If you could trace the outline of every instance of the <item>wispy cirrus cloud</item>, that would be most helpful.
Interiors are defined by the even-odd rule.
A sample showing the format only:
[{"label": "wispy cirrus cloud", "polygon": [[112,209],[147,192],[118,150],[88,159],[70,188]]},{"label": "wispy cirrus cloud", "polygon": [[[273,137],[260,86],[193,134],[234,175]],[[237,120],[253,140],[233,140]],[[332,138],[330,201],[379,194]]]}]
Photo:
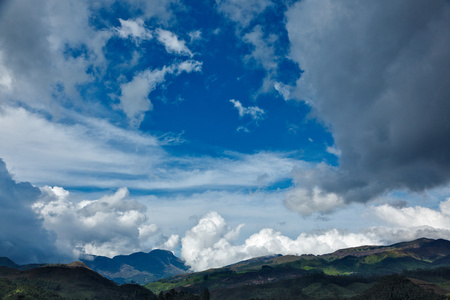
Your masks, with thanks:
[{"label": "wispy cirrus cloud", "polygon": [[261,152],[251,155],[228,153],[221,157],[208,157],[171,156],[161,147],[168,142],[147,134],[143,134],[130,129],[125,129],[115,126],[104,120],[78,116],[79,123],[75,125],[52,122],[38,114],[29,112],[22,108],[4,108],[0,113],[0,135],[4,144],[0,153],[21,180],[30,181],[38,185],[79,186],[90,186],[119,188],[123,186],[142,189],[182,190],[201,187],[222,188],[244,186],[256,187],[270,185],[282,180],[288,179],[293,168],[300,167],[305,164],[282,153]]}]

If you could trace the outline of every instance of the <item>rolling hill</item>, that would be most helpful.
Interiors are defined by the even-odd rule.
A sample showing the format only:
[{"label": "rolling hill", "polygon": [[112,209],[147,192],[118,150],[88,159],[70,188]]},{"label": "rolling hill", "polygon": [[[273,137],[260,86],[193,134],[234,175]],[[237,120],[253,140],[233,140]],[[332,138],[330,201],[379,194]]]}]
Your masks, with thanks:
[{"label": "rolling hill", "polygon": [[[395,244],[388,246],[367,246],[344,249],[328,254],[323,255],[281,256],[271,256],[252,259],[221,268],[195,273],[182,274],[147,284],[146,287],[156,293],[173,289],[199,292],[206,289],[210,290],[212,299],[248,299],[252,298],[267,299],[293,299],[333,299],[337,297],[356,297],[363,294],[366,290],[374,286],[386,276],[393,274],[402,274],[407,271],[418,270],[430,270],[442,267],[450,267],[450,241],[426,239],[419,239],[414,241]],[[450,278],[436,280],[436,276],[432,276],[425,282],[440,288],[446,293],[450,291]],[[409,282],[405,287],[417,286],[423,288],[406,277],[401,277]],[[426,293],[436,294],[431,291],[424,291]],[[431,295],[428,299],[435,299]],[[450,268],[444,272],[450,272]]]},{"label": "rolling hill", "polygon": [[[97,256],[67,265],[19,265],[7,258],[0,258],[0,299],[173,299],[212,299],[216,300],[239,299],[426,299],[445,299],[450,292],[450,241],[439,239],[422,239],[387,246],[365,246],[343,249],[330,254],[320,255],[285,256],[277,255],[255,258],[224,267],[195,273],[187,273],[188,267],[170,252],[161,250],[154,250],[148,253],[137,253],[110,258]],[[146,283],[145,287],[134,284],[117,284],[132,281]],[[174,276],[157,279],[169,275]]]},{"label": "rolling hill", "polygon": [[155,297],[152,292],[138,285],[119,285],[91,270],[81,263],[67,265],[48,265],[22,271],[5,267],[0,267],[0,299],[124,299],[154,299]]}]

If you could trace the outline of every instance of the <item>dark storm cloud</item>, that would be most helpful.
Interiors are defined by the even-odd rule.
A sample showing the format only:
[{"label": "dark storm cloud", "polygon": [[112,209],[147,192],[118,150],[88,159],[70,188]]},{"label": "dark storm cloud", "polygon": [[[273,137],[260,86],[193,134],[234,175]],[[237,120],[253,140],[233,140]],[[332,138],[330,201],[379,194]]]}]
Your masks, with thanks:
[{"label": "dark storm cloud", "polygon": [[16,183],[7,170],[4,162],[0,158],[0,256],[6,256],[18,263],[43,262],[49,262],[62,257],[56,255],[55,240],[55,236],[43,228],[41,219],[39,219],[32,209],[32,204],[40,197],[41,193],[39,189],[34,187],[29,182]]},{"label": "dark storm cloud", "polygon": [[420,191],[447,184],[450,179],[450,3],[446,1],[355,1],[324,1],[301,1],[292,6],[287,13],[287,27],[291,43],[291,55],[305,72],[297,84],[297,98],[308,101],[318,117],[327,125],[332,133],[337,147],[342,152],[338,168],[323,168],[309,172],[307,176],[298,171],[297,182],[299,188],[310,190],[317,186],[323,194],[336,194],[346,202],[357,201],[367,201],[386,192],[397,189]]}]

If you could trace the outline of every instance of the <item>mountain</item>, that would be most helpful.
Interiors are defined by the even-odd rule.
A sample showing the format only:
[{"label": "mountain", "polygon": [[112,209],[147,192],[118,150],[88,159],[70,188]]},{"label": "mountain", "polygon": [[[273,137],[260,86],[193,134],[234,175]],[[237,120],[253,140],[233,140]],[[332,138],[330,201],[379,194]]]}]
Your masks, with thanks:
[{"label": "mountain", "polygon": [[95,256],[85,257],[80,260],[88,266],[88,267],[102,275],[118,283],[127,283],[134,282],[140,284],[144,284],[166,277],[187,272],[189,268],[182,260],[174,256],[172,252],[163,250],[154,250],[148,253],[140,252],[127,255],[122,255],[111,258],[100,256]]},{"label": "mountain", "polygon": [[[356,297],[363,294],[366,290],[377,285],[379,281],[392,274],[402,274],[409,270],[431,270],[440,267],[445,267],[441,273],[448,273],[448,277],[436,279],[438,275],[434,274],[428,277],[418,278],[427,284],[437,286],[432,291],[427,290],[425,294],[429,293],[434,294],[441,288],[446,293],[450,293],[450,241],[439,239],[419,239],[414,241],[399,243],[388,246],[366,246],[343,249],[329,254],[319,255],[286,256],[276,255],[252,259],[221,268],[194,273],[182,274],[152,282],[145,286],[155,293],[172,290],[199,293],[207,288],[211,295],[211,299],[293,299],[328,299]],[[408,284],[404,283],[397,293],[401,294],[414,284],[414,294],[420,295],[419,290],[424,290],[424,285],[410,279],[419,276],[415,273],[403,276],[401,280],[407,280]],[[383,295],[383,291],[378,286],[376,289]],[[395,281],[392,276],[388,281]],[[442,296],[438,295],[436,299]]]},{"label": "mountain", "polygon": [[97,299],[156,299],[155,295],[150,291],[138,285],[118,285],[112,281],[105,278],[93,271],[83,266],[81,262],[69,265],[48,265],[22,271],[21,270],[4,267],[0,267],[0,299]]},{"label": "mountain", "polygon": [[18,269],[20,266],[8,258],[6,257],[0,257],[0,266],[2,266],[10,268]]}]

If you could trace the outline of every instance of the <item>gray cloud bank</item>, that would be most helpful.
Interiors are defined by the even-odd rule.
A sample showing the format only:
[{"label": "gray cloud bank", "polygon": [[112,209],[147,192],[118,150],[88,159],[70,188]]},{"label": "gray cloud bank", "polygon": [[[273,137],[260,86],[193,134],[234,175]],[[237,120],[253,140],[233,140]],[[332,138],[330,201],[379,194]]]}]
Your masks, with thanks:
[{"label": "gray cloud bank", "polygon": [[17,263],[42,262],[53,261],[59,257],[56,250],[55,244],[56,236],[43,227],[43,220],[39,218],[33,211],[32,206],[39,198],[41,194],[40,190],[27,182],[18,183],[14,181],[7,170],[4,162],[0,158],[0,255],[9,257]]},{"label": "gray cloud bank", "polygon": [[315,115],[328,126],[333,135],[337,149],[341,151],[338,167],[320,165],[307,172],[301,171],[296,174],[297,187],[286,200],[286,206],[303,214],[309,214],[315,211],[327,212],[344,203],[356,201],[365,202],[392,190],[404,189],[415,192],[422,191],[448,183],[450,179],[450,54],[450,3],[446,1],[381,1],[363,2],[355,0],[343,1],[305,1],[296,2],[287,12],[287,27],[291,44],[291,55],[304,71],[297,84],[296,97],[309,103]]}]

